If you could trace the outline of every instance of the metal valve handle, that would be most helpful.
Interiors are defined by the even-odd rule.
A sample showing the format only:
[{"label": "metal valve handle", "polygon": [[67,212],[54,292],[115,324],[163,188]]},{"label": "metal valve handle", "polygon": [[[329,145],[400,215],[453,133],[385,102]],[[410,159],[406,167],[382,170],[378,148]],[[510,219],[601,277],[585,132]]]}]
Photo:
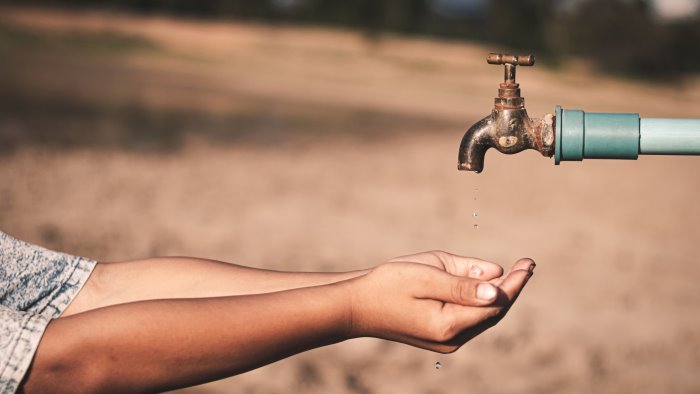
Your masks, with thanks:
[{"label": "metal valve handle", "polygon": [[533,66],[535,63],[535,57],[532,55],[527,55],[521,56],[515,55],[511,55],[496,53],[490,53],[487,57],[487,62],[490,64],[508,64],[526,66]]},{"label": "metal valve handle", "polygon": [[490,53],[487,57],[487,64],[503,65],[505,66],[504,73],[504,84],[510,86],[517,85],[515,80],[516,76],[516,66],[533,66],[535,63],[535,59],[534,55],[522,55],[524,56],[502,54],[498,53]]}]

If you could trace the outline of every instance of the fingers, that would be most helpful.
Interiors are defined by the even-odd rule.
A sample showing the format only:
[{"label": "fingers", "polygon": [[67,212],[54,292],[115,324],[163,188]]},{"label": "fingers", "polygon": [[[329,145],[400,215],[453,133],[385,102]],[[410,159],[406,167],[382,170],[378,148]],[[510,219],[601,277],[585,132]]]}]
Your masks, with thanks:
[{"label": "fingers", "polygon": [[515,264],[513,265],[509,271],[510,272],[518,270],[525,270],[532,271],[536,265],[533,259],[529,258],[522,258],[518,260],[517,260]]},{"label": "fingers", "polygon": [[527,282],[533,273],[528,270],[519,269],[509,273],[504,280],[500,287],[502,294],[504,294],[507,299],[507,304],[511,304],[515,301]]},{"label": "fingers", "polygon": [[436,300],[466,306],[485,306],[491,304],[498,299],[499,291],[495,285],[488,282],[456,276],[436,269],[431,271],[429,276],[425,281],[422,289],[417,292],[416,297]]},{"label": "fingers", "polygon": [[444,312],[452,315],[457,327],[469,327],[482,326],[481,330],[471,330],[464,335],[460,335],[461,340],[465,341],[469,339],[495,324],[502,319],[515,301],[531,276],[535,267],[535,263],[530,259],[521,259],[514,264],[510,271],[501,281],[498,287],[499,293],[497,301],[483,308],[467,308],[456,305],[453,305],[448,308],[443,308]]},{"label": "fingers", "polygon": [[533,259],[527,258],[521,258],[514,263],[511,267],[506,274],[498,278],[491,280],[491,283],[495,284],[500,287],[507,277],[513,272],[520,270],[524,270],[532,272],[536,265]]},{"label": "fingers", "polygon": [[[416,316],[422,316],[417,320],[411,319],[408,324],[401,325],[402,329],[381,336],[391,339],[441,352],[450,352],[456,350],[464,343],[497,323],[503,318],[530,278],[535,264],[531,259],[521,259],[514,264],[507,274],[495,280],[486,281],[464,276],[453,275],[445,271],[443,267],[432,264],[416,264],[416,258],[401,258],[401,260],[412,260],[413,264],[406,262],[396,263],[378,267],[376,272],[390,275],[394,278],[400,278],[400,284],[395,290],[405,290],[412,295],[413,301],[408,300],[409,304],[415,306]],[[442,258],[446,266],[450,264],[457,268],[468,266],[471,270],[474,265],[480,268],[492,269],[494,265],[480,260],[445,254]],[[379,274],[377,278],[387,278]],[[427,259],[431,257],[422,256]]]},{"label": "fingers", "polygon": [[442,251],[431,251],[410,255],[402,256],[389,260],[389,262],[412,262],[425,264],[443,268],[452,275],[467,277],[486,281],[501,277],[504,271],[500,265],[476,258],[461,256]]},{"label": "fingers", "polygon": [[532,275],[533,275],[536,264],[532,259],[525,258],[517,261],[514,265],[512,270],[505,278],[500,287],[502,291],[508,298],[508,308],[513,304]]},{"label": "fingers", "polygon": [[463,276],[475,279],[488,281],[502,276],[504,271],[500,265],[490,262],[475,258],[459,256],[449,254],[450,265],[452,268],[449,272],[454,275]]}]

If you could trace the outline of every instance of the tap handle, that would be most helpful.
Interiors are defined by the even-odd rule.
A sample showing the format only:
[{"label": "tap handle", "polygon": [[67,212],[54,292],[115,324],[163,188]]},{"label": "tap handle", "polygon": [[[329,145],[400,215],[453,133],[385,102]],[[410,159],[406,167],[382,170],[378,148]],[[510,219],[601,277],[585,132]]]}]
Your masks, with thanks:
[{"label": "tap handle", "polygon": [[494,53],[490,53],[487,57],[487,64],[505,65],[504,74],[504,83],[507,85],[515,85],[516,72],[516,66],[533,66],[535,63],[535,59],[534,55],[523,55],[523,56]]},{"label": "tap handle", "polygon": [[533,66],[535,63],[535,59],[534,55],[522,55],[524,56],[502,54],[498,53],[490,53],[487,57],[487,63],[491,64],[502,65],[510,64],[512,65],[529,66]]}]

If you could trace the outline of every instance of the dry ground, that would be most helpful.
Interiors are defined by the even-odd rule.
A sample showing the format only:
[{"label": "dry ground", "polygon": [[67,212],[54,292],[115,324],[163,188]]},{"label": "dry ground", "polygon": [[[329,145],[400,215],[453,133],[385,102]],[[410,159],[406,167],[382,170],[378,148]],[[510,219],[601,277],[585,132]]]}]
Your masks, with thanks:
[{"label": "dry ground", "polygon": [[[368,266],[397,255],[436,248],[507,264],[524,255],[537,260],[537,274],[507,319],[454,354],[445,356],[377,340],[358,340],[309,352],[237,377],[184,391],[194,393],[700,393],[700,305],[697,225],[700,221],[700,158],[643,157],[637,161],[588,161],[557,166],[532,151],[509,157],[489,152],[484,173],[477,175],[455,171],[457,148],[464,129],[489,111],[502,71],[482,60],[489,49],[472,45],[386,37],[375,42],[351,32],[112,15],[0,8],[0,100],[0,227],[9,234],[47,246],[103,260],[126,259],[156,254],[200,256],[277,269],[346,270]],[[593,111],[635,111],[646,117],[700,117],[700,81],[669,87],[620,81],[594,74],[581,66],[554,71],[540,66],[518,72],[530,115],[541,116],[556,104]]]}]

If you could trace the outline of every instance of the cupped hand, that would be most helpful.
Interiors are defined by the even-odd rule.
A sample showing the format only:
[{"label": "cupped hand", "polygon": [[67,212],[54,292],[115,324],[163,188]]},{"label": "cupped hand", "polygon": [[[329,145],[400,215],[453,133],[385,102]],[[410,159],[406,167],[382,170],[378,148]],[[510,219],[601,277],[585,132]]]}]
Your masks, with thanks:
[{"label": "cupped hand", "polygon": [[521,291],[532,274],[535,264],[531,259],[519,259],[505,275],[501,267],[496,264],[477,259],[462,257],[443,252],[428,252],[396,258],[376,267],[367,274],[350,281],[351,291],[351,336],[372,336],[400,342],[444,353],[453,352],[470,339],[496,324],[506,313]]},{"label": "cupped hand", "polygon": [[457,276],[483,280],[490,280],[498,278],[502,276],[504,272],[503,268],[498,264],[475,258],[456,255],[442,251],[430,251],[415,254],[397,257],[387,261],[390,262],[400,262],[419,263],[435,267],[448,273]]}]

